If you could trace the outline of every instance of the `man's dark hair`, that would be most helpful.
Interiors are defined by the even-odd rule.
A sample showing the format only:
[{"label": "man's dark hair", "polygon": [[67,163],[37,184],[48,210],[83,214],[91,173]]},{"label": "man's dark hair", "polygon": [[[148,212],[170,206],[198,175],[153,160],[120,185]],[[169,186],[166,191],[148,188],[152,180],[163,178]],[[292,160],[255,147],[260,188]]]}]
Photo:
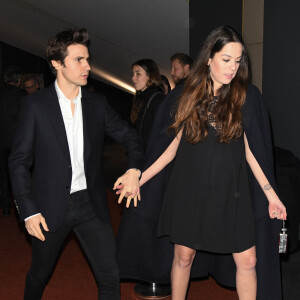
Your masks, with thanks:
[{"label": "man's dark hair", "polygon": [[67,48],[71,45],[79,44],[83,45],[87,47],[91,44],[89,39],[88,32],[84,27],[80,29],[71,29],[60,32],[51,38],[47,45],[46,50],[46,58],[50,67],[52,72],[56,75],[56,71],[53,67],[51,62],[52,60],[59,61],[63,66],[65,58],[68,54]]},{"label": "man's dark hair", "polygon": [[187,65],[187,64],[191,66],[193,63],[193,59],[191,57],[184,53],[176,53],[170,57],[171,62],[172,62],[176,59],[178,59],[183,66]]},{"label": "man's dark hair", "polygon": [[17,85],[20,81],[21,77],[21,73],[19,68],[16,66],[15,66],[12,65],[7,67],[4,73],[4,82],[7,84],[15,84]]}]

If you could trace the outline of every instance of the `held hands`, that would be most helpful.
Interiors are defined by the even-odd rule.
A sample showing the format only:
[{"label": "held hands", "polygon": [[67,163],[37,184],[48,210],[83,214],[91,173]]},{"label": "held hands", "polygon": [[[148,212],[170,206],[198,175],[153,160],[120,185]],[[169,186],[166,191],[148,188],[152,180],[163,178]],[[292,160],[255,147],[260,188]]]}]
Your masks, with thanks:
[{"label": "held hands", "polygon": [[124,197],[127,197],[126,207],[128,208],[130,205],[132,198],[134,201],[134,205],[136,208],[137,204],[137,200],[141,201],[139,179],[140,171],[135,169],[130,169],[124,174],[118,178],[114,185],[113,190],[119,189],[116,192],[116,194],[120,194],[118,201],[119,205],[121,203]]},{"label": "held hands", "polygon": [[41,241],[45,241],[45,238],[43,234],[41,229],[40,224],[42,224],[42,226],[45,231],[49,231],[49,230],[45,221],[45,218],[40,214],[37,215],[30,218],[25,221],[25,226],[29,234],[41,240]]},{"label": "held hands", "polygon": [[270,200],[269,203],[269,214],[271,219],[275,219],[276,218],[280,220],[286,220],[287,218],[287,214],[286,209],[282,202],[278,199],[274,199],[276,200]]}]

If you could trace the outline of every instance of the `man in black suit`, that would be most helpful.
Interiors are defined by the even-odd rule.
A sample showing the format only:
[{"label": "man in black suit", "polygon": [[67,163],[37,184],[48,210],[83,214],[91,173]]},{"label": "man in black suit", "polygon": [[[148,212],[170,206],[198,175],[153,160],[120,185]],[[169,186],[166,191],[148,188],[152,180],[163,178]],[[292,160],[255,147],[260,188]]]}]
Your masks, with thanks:
[{"label": "man in black suit", "polygon": [[77,236],[92,266],[99,288],[98,295],[101,300],[120,299],[119,282],[119,274],[115,256],[115,243],[109,220],[102,170],[102,151],[105,133],[124,145],[128,154],[128,170],[123,181],[126,190],[123,194],[129,195],[128,200],[139,198],[139,169],[143,163],[143,157],[140,139],[133,129],[114,112],[104,97],[80,88],[86,84],[90,69],[88,47],[89,43],[88,34],[85,29],[64,31],[57,34],[49,41],[46,52],[48,62],[56,74],[57,78],[54,85],[26,97],[20,115],[9,162],[13,190],[21,218],[25,220],[25,225],[28,232],[32,237],[32,263],[27,275],[24,299],[40,299],[47,281],[54,267],[60,248],[68,233],[73,230]]},{"label": "man in black suit", "polygon": [[4,74],[4,79],[5,85],[3,89],[0,93],[0,166],[0,207],[2,208],[4,217],[10,215],[11,197],[11,192],[8,168],[8,159],[10,152],[12,139],[16,126],[21,103],[21,98],[26,94],[18,87],[20,86],[21,78],[20,70],[15,66],[8,66]]}]

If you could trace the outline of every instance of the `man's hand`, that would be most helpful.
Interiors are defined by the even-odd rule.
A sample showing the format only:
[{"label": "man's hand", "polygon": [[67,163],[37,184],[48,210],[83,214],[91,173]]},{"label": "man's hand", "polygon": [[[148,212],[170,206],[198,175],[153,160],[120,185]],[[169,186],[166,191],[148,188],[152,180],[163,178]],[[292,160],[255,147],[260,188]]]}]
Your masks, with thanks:
[{"label": "man's hand", "polygon": [[45,241],[45,238],[41,230],[40,224],[42,224],[43,228],[45,231],[49,231],[44,217],[40,214],[37,215],[30,218],[25,221],[25,226],[29,234],[41,240],[41,241]]},{"label": "man's hand", "polygon": [[124,197],[127,197],[126,207],[128,208],[130,205],[131,200],[134,199],[134,205],[136,208],[137,204],[137,200],[141,201],[139,186],[139,181],[140,171],[138,170],[133,169],[129,169],[125,174],[118,178],[114,185],[113,190],[119,189],[119,191],[117,191],[117,194],[120,194],[118,201],[118,203],[121,203]]}]

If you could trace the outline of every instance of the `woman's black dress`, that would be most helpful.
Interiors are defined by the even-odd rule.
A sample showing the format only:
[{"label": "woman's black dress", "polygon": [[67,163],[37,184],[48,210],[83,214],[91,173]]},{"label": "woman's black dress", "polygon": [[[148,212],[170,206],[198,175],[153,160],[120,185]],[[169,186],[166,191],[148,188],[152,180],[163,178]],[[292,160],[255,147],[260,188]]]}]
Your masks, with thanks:
[{"label": "woman's black dress", "polygon": [[[167,236],[156,238],[158,219],[163,195],[166,190],[164,183],[169,172],[174,165],[170,165],[142,186],[142,200],[138,207],[125,210],[123,215],[117,242],[118,259],[121,278],[139,279],[151,282],[165,283],[169,282],[173,250]],[[282,300],[279,256],[278,251],[278,236],[281,226],[281,221],[270,219],[268,212],[268,201],[248,166],[249,185],[253,208],[255,227],[257,264],[257,300]],[[258,89],[254,85],[249,85],[245,104],[242,111],[242,123],[248,140],[249,146],[253,154],[273,188],[277,192],[274,174],[272,143],[268,112]],[[191,272],[192,279],[211,275],[222,285],[235,287],[236,268],[231,254],[220,254],[197,250]],[[167,117],[170,111],[167,99],[174,100],[180,96],[181,90],[174,88],[162,105],[168,107],[161,110],[154,123],[155,129],[149,142],[146,167],[150,166],[165,150],[174,138],[166,134],[169,125]],[[193,176],[189,188],[196,191],[201,180]],[[184,203],[188,198],[184,194],[180,200]],[[205,224],[206,231],[210,234],[210,225]],[[181,219],[184,214],[180,213],[177,221],[182,223]],[[162,126],[158,120],[164,120],[168,123]],[[203,219],[205,213],[201,212],[197,217]],[[190,174],[189,170],[182,177],[187,178]],[[174,92],[178,93],[175,98],[171,97]],[[159,218],[162,225],[163,219]],[[172,105],[176,101],[171,101]]]},{"label": "woman's black dress", "polygon": [[255,231],[252,205],[249,188],[247,169],[247,164],[245,156],[244,136],[229,143],[221,143],[217,141],[217,132],[213,125],[208,125],[208,135],[205,141],[194,144],[189,143],[182,137],[177,153],[166,191],[158,227],[159,236],[169,236],[173,243],[186,246],[193,249],[219,253],[234,253],[246,250],[255,245]]}]

